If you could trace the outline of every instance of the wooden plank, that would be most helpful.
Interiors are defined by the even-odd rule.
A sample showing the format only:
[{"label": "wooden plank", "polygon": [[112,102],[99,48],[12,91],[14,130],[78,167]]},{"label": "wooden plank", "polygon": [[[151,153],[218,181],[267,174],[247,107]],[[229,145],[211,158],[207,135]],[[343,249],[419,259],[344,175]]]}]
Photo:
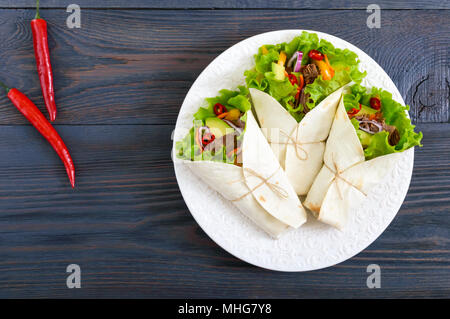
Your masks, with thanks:
[{"label": "wooden plank", "polygon": [[[242,0],[238,1],[206,0],[187,1],[175,0],[164,1],[156,0],[130,0],[126,1],[120,0],[78,0],[75,2],[83,8],[115,8],[170,9],[174,8],[185,9],[199,9],[203,8],[226,9],[364,9],[373,2],[363,0],[349,1],[305,0],[281,0],[275,2],[264,0]],[[446,9],[450,8],[449,2],[444,1],[432,0],[428,1],[410,0],[398,0],[394,1],[382,0],[375,2],[383,9]],[[0,7],[7,8],[34,8],[35,4],[35,0],[7,0],[1,2]],[[41,8],[66,8],[70,2],[59,0],[46,0],[41,3]]]},{"label": "wooden plank", "polygon": [[[50,46],[55,77],[56,97],[59,111],[57,124],[174,124],[180,105],[191,84],[206,66],[218,55],[232,45],[252,35],[282,28],[302,28],[322,31],[336,35],[358,46],[374,58],[390,75],[407,102],[412,105],[411,118],[416,122],[449,122],[449,75],[448,36],[450,30],[448,22],[450,11],[387,11],[382,13],[382,29],[368,29],[365,24],[368,15],[365,11],[331,10],[284,10],[280,11],[254,10],[213,10],[178,11],[162,10],[88,10],[82,14],[82,29],[68,29],[65,24],[67,14],[61,10],[47,10],[42,13],[49,21]],[[41,109],[45,110],[35,66],[29,23],[34,14],[34,10],[0,10],[0,33],[5,36],[0,44],[0,79],[22,90],[32,98]],[[0,99],[0,126],[27,123],[3,95]]]},{"label": "wooden plank", "polygon": [[[70,148],[77,167],[77,189],[71,190],[60,161],[46,143],[32,128],[20,126],[0,126],[0,175],[0,297],[176,297],[181,298],[204,297],[245,298],[320,297],[448,297],[450,293],[450,251],[449,234],[450,126],[446,124],[422,124],[418,126],[424,133],[424,147],[416,149],[415,164],[411,187],[399,214],[383,235],[365,251],[338,266],[307,273],[275,273],[251,266],[234,258],[213,243],[197,225],[189,213],[179,192],[169,156],[172,125],[57,126]],[[67,264],[78,263],[82,269],[82,289],[67,289],[65,285]],[[372,263],[380,264],[382,271],[382,289],[367,289],[366,284],[366,266]]]}]

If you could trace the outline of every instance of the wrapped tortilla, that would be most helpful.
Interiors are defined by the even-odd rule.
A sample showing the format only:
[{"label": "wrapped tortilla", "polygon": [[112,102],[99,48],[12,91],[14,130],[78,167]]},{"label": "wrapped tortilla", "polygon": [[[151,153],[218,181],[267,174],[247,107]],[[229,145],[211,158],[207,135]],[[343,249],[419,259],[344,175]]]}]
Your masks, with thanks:
[{"label": "wrapped tortilla", "polygon": [[364,151],[354,126],[351,121],[344,106],[344,99],[341,97],[334,119],[326,145],[324,156],[324,163],[307,196],[304,205],[311,210],[317,219],[340,229],[344,227],[348,218],[349,205],[361,202],[370,190],[384,178],[392,169],[399,156],[397,153],[385,155],[366,161]]},{"label": "wrapped tortilla", "polygon": [[202,159],[182,160],[190,169],[208,185],[236,206],[241,212],[272,237],[277,238],[290,228],[299,228],[306,220],[306,213],[294,190],[290,184],[286,175],[272,152],[257,123],[251,112],[246,112],[245,130],[237,139],[242,139],[240,155],[241,162],[222,162]]},{"label": "wrapped tortilla", "polygon": [[260,126],[280,164],[284,169],[289,180],[298,195],[306,195],[323,164],[323,157],[325,149],[325,140],[327,139],[340,98],[344,88],[340,88],[331,94],[315,107],[307,113],[302,120],[298,123],[281,104],[268,94],[256,89],[250,89],[251,96],[254,108],[258,118]]}]

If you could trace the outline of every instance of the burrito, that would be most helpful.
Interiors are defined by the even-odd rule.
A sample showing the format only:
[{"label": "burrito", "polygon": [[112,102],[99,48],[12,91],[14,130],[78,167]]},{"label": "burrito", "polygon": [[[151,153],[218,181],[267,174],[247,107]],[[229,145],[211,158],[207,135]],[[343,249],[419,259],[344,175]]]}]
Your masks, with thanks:
[{"label": "burrito", "polygon": [[254,117],[250,110],[251,106],[248,96],[248,89],[242,86],[237,91],[221,90],[219,96],[207,99],[208,107],[201,107],[194,115],[194,126],[184,138],[176,143],[175,155],[209,186],[235,205],[241,212],[272,237],[277,238],[291,228],[297,228],[306,222],[306,213],[282,168],[273,154]]},{"label": "burrito", "polygon": [[343,86],[351,82],[359,83],[366,74],[358,70],[359,62],[357,54],[349,50],[336,48],[329,42],[323,39],[319,40],[317,34],[304,32],[299,36],[295,38],[290,42],[273,45],[263,45],[255,56],[255,67],[245,72],[246,82],[250,90],[255,112],[260,125],[274,152],[298,195],[306,195],[321,167],[325,146],[324,142],[328,135],[341,94]]},{"label": "burrito", "polygon": [[324,163],[311,188],[307,195],[304,205],[321,221],[340,229],[344,228],[348,218],[349,205],[361,202],[367,195],[392,169],[399,157],[399,153],[416,145],[421,146],[422,132],[416,133],[406,112],[409,108],[393,100],[391,93],[374,87],[370,90],[357,84],[351,87],[349,92],[343,95],[338,106],[326,145],[324,156]]}]

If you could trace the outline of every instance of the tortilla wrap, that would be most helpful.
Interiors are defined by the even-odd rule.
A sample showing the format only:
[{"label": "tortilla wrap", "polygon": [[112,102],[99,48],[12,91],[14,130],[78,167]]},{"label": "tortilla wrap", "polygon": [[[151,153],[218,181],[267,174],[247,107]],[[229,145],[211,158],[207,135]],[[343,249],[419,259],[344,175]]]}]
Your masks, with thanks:
[{"label": "tortilla wrap", "polygon": [[345,110],[343,99],[341,97],[334,119],[326,145],[324,157],[324,164],[307,195],[304,205],[311,210],[317,219],[340,229],[344,228],[348,218],[348,213],[350,206],[361,202],[375,185],[379,183],[393,168],[400,155],[397,153],[381,156],[365,162],[364,152],[355,130]]},{"label": "tortilla wrap", "polygon": [[233,202],[239,210],[256,224],[273,237],[277,238],[290,227],[297,228],[306,222],[306,213],[288,179],[271,150],[267,142],[258,126],[254,117],[251,112],[247,112],[247,120],[245,133],[242,145],[242,167],[231,164],[207,161],[182,161],[199,177],[207,184],[227,199]]},{"label": "tortilla wrap", "polygon": [[318,105],[306,114],[299,124],[278,101],[268,94],[256,89],[250,88],[250,92],[254,108],[258,118],[261,127],[272,149],[286,173],[294,189],[298,195],[306,195],[308,192],[322,165],[325,148],[325,141],[327,138],[332,124],[336,109],[343,91],[344,86],[331,94]]}]

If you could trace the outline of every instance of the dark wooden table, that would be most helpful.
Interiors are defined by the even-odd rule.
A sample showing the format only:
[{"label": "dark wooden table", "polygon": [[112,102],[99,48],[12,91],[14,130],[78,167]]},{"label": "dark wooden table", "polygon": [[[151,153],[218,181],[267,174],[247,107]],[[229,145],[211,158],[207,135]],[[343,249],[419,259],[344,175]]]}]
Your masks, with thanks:
[{"label": "dark wooden table", "polygon": [[[366,25],[368,1],[265,1],[208,1],[80,0],[82,25],[80,29],[68,29],[66,6],[73,1],[43,0],[41,14],[49,22],[49,36],[59,114],[55,126],[70,148],[77,168],[77,188],[71,189],[61,163],[50,147],[2,94],[0,102],[0,297],[178,297],[289,298],[322,297],[343,298],[366,297],[450,297],[450,186],[449,63],[450,5],[448,1],[376,1],[381,7],[381,29],[369,29]],[[277,273],[253,267],[231,256],[209,239],[192,218],[179,191],[170,158],[171,134],[183,98],[198,75],[216,56],[232,45],[250,36],[267,31],[295,28],[323,31],[345,39],[368,53],[387,71],[411,108],[410,116],[424,134],[423,147],[416,149],[414,171],[408,195],[396,218],[379,239],[355,257],[334,267],[306,273]],[[1,0],[0,5],[0,79],[22,90],[46,113],[37,76],[29,23],[34,15],[34,0]],[[82,289],[66,288],[66,266],[73,263],[80,265],[82,273]],[[368,289],[366,267],[374,262],[382,268],[382,289]]]}]

